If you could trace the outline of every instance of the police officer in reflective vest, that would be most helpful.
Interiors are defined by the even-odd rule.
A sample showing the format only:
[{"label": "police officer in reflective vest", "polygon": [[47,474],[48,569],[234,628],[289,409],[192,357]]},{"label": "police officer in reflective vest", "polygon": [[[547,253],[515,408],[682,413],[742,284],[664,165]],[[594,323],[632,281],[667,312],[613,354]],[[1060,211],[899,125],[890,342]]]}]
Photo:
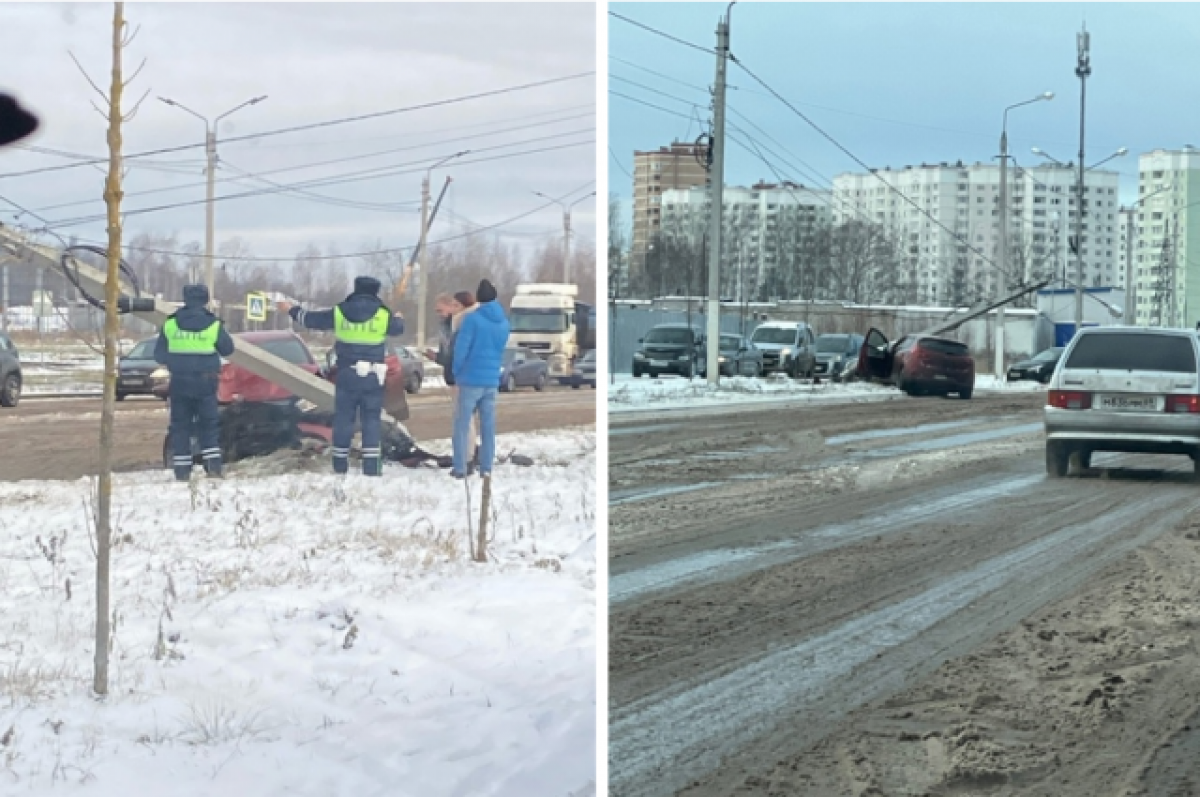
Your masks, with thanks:
[{"label": "police officer in reflective vest", "polygon": [[205,470],[209,476],[220,477],[222,472],[217,391],[222,357],[229,357],[234,351],[233,341],[220,320],[208,310],[209,293],[206,285],[190,285],[183,288],[184,305],[164,323],[155,348],[155,360],[168,368],[170,375],[170,436],[176,480],[186,481],[190,478],[193,462],[192,439],[197,435]]},{"label": "police officer in reflective vest", "polygon": [[404,333],[403,317],[385,306],[379,298],[380,282],[373,277],[361,276],[354,281],[354,292],[331,310],[306,310],[281,304],[296,322],[311,330],[334,330],[337,367],[332,456],[334,473],[347,474],[349,450],[357,416],[362,432],[362,471],[366,476],[380,476],[382,472],[381,453],[381,420],[386,372],[386,339]]}]

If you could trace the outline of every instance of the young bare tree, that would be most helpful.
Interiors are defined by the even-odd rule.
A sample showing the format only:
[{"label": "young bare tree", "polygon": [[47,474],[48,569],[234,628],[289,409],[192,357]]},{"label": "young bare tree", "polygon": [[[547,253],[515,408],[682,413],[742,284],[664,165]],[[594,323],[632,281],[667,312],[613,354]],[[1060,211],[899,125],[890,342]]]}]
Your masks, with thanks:
[{"label": "young bare tree", "polygon": [[95,644],[93,690],[100,697],[108,694],[108,658],[111,641],[110,610],[110,574],[112,498],[112,471],[117,353],[119,333],[118,303],[122,232],[120,211],[122,198],[122,125],[133,118],[141,101],[136,102],[129,114],[122,114],[123,91],[142,69],[141,65],[127,81],[123,78],[122,55],[136,34],[127,32],[122,2],[115,2],[113,15],[111,84],[107,96],[88,78],[89,82],[106,104],[108,127],[109,166],[104,193],[107,212],[107,268],[105,294],[104,356],[105,364],[104,389],[101,415],[99,472],[96,519],[97,549]]}]

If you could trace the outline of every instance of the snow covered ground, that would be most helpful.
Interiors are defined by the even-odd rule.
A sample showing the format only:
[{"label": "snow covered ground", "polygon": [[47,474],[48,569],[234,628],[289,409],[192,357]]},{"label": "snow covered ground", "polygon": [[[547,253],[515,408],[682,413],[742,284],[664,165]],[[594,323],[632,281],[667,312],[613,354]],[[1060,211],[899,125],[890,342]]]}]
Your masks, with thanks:
[{"label": "snow covered ground", "polygon": [[[90,697],[95,563],[86,509],[92,487],[87,481],[0,483],[0,794],[337,796],[593,795],[596,787],[595,432],[588,429],[501,436],[498,449],[532,456],[534,467],[498,464],[493,483],[491,563],[469,562],[466,488],[443,471],[391,468],[377,481],[354,475],[343,483],[327,472],[328,461],[290,453],[231,466],[227,480],[176,484],[165,471],[117,475],[114,488],[113,630],[109,697],[101,702]],[[472,480],[471,503],[477,521],[481,483]]]},{"label": "snow covered ground", "polygon": [[[621,373],[609,389],[608,407],[610,414],[649,409],[689,408],[742,403],[770,402],[823,403],[879,401],[897,398],[902,395],[893,387],[860,382],[835,383],[824,380],[818,385],[777,375],[762,378],[724,377],[714,390],[701,378],[689,380],[680,377],[636,378]],[[978,375],[974,387],[979,392],[1009,392],[1044,391],[1046,387],[1032,382],[1007,383],[990,375]]]}]

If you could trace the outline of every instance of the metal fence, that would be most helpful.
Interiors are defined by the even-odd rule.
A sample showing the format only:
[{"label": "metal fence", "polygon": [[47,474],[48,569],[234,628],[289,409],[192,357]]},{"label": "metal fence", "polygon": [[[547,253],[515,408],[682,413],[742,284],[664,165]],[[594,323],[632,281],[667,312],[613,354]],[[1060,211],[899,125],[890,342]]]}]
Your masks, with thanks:
[{"label": "metal fence", "polygon": [[[615,304],[609,305],[609,367],[612,373],[630,373],[633,355],[639,346],[639,340],[645,337],[646,333],[656,325],[670,323],[689,323],[705,330],[708,317],[698,312],[691,313]],[[750,335],[761,322],[753,319],[750,315],[743,316],[735,313],[722,313],[720,320],[720,331],[726,333]]]}]

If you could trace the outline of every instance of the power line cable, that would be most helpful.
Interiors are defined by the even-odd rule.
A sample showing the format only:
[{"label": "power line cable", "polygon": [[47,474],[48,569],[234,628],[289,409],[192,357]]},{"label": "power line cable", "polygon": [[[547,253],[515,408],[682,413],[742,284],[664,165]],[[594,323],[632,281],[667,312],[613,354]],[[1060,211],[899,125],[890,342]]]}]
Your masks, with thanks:
[{"label": "power line cable", "polygon": [[[326,160],[293,165],[260,172],[258,176],[273,175],[365,159],[463,141],[468,141],[541,126],[558,124],[594,115],[594,112],[567,116],[552,120],[522,125],[421,144],[417,144]],[[206,187],[207,181],[126,193],[125,198]],[[92,204],[103,199],[88,199],[40,207],[39,211],[47,211]],[[223,183],[236,179],[217,177],[214,183]]]},{"label": "power line cable", "polygon": [[651,33],[685,46],[711,55],[715,54],[715,50],[711,48],[707,48],[674,36],[658,29],[624,16],[613,11],[609,10],[608,14],[627,23]]},{"label": "power line cable", "polygon": [[[215,202],[234,200],[279,193],[288,190],[322,187],[382,178],[424,171],[431,158],[424,158],[418,161],[349,173],[344,175],[314,179],[276,188],[267,188],[216,197]],[[581,146],[594,143],[595,139],[539,148],[481,158],[458,160],[459,165],[476,164]],[[126,211],[123,216],[141,215],[184,207],[206,204],[207,199],[197,199],[163,205]],[[500,149],[585,133],[594,133],[593,129],[541,137],[483,149],[476,152]],[[76,226],[106,219],[104,214],[54,220],[50,226],[57,227]]]},{"label": "power line cable", "polygon": [[[223,139],[221,144],[226,144],[362,121],[445,106],[524,91],[596,75],[594,70],[504,88],[409,106],[277,129]],[[71,164],[0,174],[0,179],[55,172],[78,167],[88,163],[81,162]],[[202,143],[174,146],[125,155],[122,159],[127,160],[203,147]],[[107,158],[91,161],[97,163],[104,163]]]}]

